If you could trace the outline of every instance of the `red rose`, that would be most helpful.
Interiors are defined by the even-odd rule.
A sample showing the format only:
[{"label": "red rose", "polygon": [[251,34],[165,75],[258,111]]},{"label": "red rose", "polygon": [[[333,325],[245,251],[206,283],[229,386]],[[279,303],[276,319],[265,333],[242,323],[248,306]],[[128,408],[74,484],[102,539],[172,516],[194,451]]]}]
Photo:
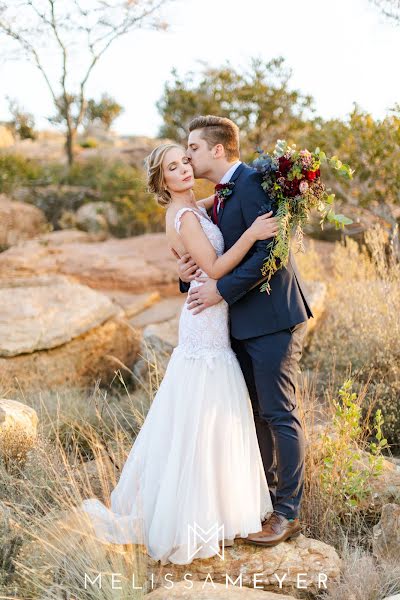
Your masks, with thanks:
[{"label": "red rose", "polygon": [[314,171],[307,171],[306,174],[306,179],[310,181],[314,180],[316,177],[316,172]]}]

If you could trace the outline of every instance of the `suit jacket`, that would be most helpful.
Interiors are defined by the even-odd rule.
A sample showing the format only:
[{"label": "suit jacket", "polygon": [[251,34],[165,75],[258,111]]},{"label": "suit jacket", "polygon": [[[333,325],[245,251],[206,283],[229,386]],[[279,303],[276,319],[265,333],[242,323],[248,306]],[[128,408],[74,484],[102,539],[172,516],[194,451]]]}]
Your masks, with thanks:
[{"label": "suit jacket", "polygon": [[[290,251],[288,265],[278,270],[270,280],[271,293],[260,292],[260,284],[251,289],[254,284],[262,278],[261,268],[268,252],[266,248],[271,239],[256,242],[238,266],[217,281],[218,290],[229,306],[231,336],[238,339],[246,339],[286,329],[304,321],[313,316],[306,293],[304,283],[298,271],[292,252]],[[220,209],[218,223],[224,238],[225,251],[229,250],[259,215],[271,211],[276,212],[276,207],[261,187],[262,179],[261,175],[243,162],[235,171],[230,181],[236,182],[232,193],[225,201],[225,206]],[[180,291],[188,292],[189,286],[180,280]]]}]

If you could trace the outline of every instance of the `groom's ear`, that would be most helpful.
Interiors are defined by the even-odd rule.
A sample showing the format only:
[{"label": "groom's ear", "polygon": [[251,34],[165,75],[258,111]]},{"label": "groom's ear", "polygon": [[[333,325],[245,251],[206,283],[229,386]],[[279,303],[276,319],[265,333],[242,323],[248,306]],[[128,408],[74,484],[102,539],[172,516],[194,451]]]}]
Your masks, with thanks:
[{"label": "groom's ear", "polygon": [[225,156],[225,149],[223,145],[221,144],[216,144],[213,148],[213,157],[216,158],[220,158]]}]

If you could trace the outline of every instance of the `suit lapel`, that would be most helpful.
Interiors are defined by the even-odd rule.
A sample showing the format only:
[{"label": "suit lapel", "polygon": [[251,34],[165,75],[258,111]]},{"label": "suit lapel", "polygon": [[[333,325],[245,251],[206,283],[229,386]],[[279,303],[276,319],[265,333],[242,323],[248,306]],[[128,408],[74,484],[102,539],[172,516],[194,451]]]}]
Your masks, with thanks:
[{"label": "suit lapel", "polygon": [[[242,163],[237,167],[230,180],[230,182],[235,182],[238,178],[244,169],[246,164]],[[222,208],[221,206],[218,216],[218,227],[221,224],[225,208],[225,206],[223,206]],[[227,199],[226,202],[228,202],[232,201],[232,196],[233,196],[235,192],[235,188],[233,188],[232,193]]]}]

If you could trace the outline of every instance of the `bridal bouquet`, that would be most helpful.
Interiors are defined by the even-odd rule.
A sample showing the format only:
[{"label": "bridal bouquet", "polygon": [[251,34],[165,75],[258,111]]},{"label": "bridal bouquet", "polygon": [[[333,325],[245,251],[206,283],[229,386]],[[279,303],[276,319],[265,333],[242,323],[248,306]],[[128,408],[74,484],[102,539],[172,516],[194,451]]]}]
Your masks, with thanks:
[{"label": "bridal bouquet", "polygon": [[313,153],[305,149],[298,151],[295,145],[289,146],[285,140],[278,140],[272,155],[258,149],[259,156],[251,165],[262,174],[263,181],[262,186],[265,192],[270,196],[277,208],[275,215],[278,221],[278,232],[275,238],[267,246],[269,253],[264,263],[261,271],[266,280],[261,287],[261,291],[271,292],[270,280],[273,274],[288,263],[292,231],[297,239],[297,247],[303,251],[303,226],[309,220],[311,209],[317,209],[321,215],[320,223],[322,228],[325,221],[333,223],[338,230],[353,221],[341,214],[335,214],[333,208],[335,194],[329,194],[327,189],[320,176],[320,168],[323,163],[338,172],[346,178],[351,179],[354,172],[347,164],[343,164],[336,155],[329,159],[322,150],[317,147]]}]

